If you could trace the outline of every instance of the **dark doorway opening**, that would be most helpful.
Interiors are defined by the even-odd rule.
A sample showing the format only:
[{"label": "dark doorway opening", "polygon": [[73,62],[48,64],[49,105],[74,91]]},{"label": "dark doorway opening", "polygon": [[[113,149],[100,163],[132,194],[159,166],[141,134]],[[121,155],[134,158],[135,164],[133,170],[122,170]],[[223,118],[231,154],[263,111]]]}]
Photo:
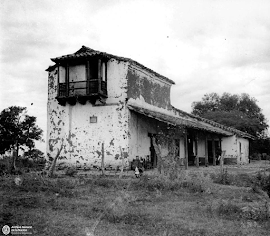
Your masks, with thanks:
[{"label": "dark doorway opening", "polygon": [[215,152],[216,164],[218,165],[219,164],[219,160],[218,159],[221,154],[222,151],[221,150],[220,141],[216,141],[214,142],[215,144]]},{"label": "dark doorway opening", "polygon": [[[215,157],[216,163],[217,165],[218,163],[218,158],[221,154],[221,152],[220,141],[216,140],[215,139],[213,143],[213,141],[214,140],[209,140],[207,141],[208,149],[208,160],[209,164],[213,164],[213,161]],[[214,154],[213,151],[213,145],[214,144]]]},{"label": "dark doorway opening", "polygon": [[175,157],[180,157],[180,139],[176,139],[174,140],[175,142],[175,148],[174,153],[175,151]]},{"label": "dark doorway opening", "polygon": [[194,138],[192,134],[190,134],[187,136],[188,150],[188,164],[190,165],[194,165],[195,158],[194,147]]},{"label": "dark doorway opening", "polygon": [[212,140],[208,140],[207,142],[208,148],[208,160],[209,164],[213,164],[213,152],[212,148],[213,150],[212,145]]}]

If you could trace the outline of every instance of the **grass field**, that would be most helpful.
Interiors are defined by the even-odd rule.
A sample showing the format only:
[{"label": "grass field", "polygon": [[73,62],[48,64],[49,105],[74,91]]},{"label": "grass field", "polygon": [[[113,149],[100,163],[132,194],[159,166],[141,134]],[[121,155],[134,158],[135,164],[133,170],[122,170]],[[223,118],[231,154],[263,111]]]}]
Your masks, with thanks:
[{"label": "grass field", "polygon": [[99,235],[133,235],[160,235],[164,236],[183,235],[222,235],[227,236],[238,235],[270,235],[270,224],[269,199],[252,187],[255,182],[257,169],[253,168],[253,172],[228,170],[225,177],[231,180],[225,185],[219,184],[219,167],[212,167],[209,175],[204,169],[191,169],[187,171],[182,170],[179,179],[171,181],[164,177],[158,176],[152,173],[146,173],[139,180],[131,176],[125,176],[121,180],[116,176],[82,175],[71,177],[64,176],[51,179],[33,173],[23,174],[21,183],[15,184],[13,176],[2,176],[0,180],[0,227],[5,226],[23,225],[32,226],[32,235],[62,235],[82,235],[86,236]]}]

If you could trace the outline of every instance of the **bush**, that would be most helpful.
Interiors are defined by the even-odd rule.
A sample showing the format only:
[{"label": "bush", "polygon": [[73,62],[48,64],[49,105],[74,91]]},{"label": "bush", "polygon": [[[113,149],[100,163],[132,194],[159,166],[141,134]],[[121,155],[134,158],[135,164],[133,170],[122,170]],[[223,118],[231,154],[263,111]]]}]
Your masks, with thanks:
[{"label": "bush", "polygon": [[246,173],[238,173],[238,174],[234,176],[233,184],[239,187],[251,187],[254,181],[254,176],[251,175]]},{"label": "bush", "polygon": [[227,168],[226,168],[221,171],[223,172],[221,172],[216,175],[212,175],[212,176],[214,183],[222,184],[225,185],[229,185],[233,183],[233,179],[234,179],[233,175],[230,175],[228,172]]},{"label": "bush", "polygon": [[262,153],[262,158],[260,159],[265,160],[270,160],[270,156],[266,153]]},{"label": "bush", "polygon": [[40,201],[38,197],[36,196],[13,196],[15,197],[11,197],[8,201],[8,205],[10,206],[17,207],[22,206],[26,208],[35,208],[39,207],[40,203]]},{"label": "bush", "polygon": [[241,210],[240,217],[248,220],[263,221],[268,221],[268,220],[270,216],[268,208],[267,201],[266,204],[263,206],[256,207],[252,206],[248,206],[241,208]]},{"label": "bush", "polygon": [[259,205],[253,206],[247,206],[241,207],[235,203],[232,202],[227,200],[222,200],[215,209],[218,215],[227,219],[232,219],[239,220],[243,219],[247,220],[262,221],[268,220],[269,215],[268,214],[268,207],[265,205],[257,206]]},{"label": "bush", "polygon": [[203,192],[208,191],[209,187],[209,182],[211,182],[210,178],[206,177],[201,172],[198,177],[197,175],[191,176],[188,175],[184,176],[180,176],[176,179],[172,180],[171,181],[170,176],[159,175],[154,178],[149,178],[146,176],[141,177],[140,181],[138,182],[133,183],[132,186],[135,189],[147,189],[148,191],[152,191],[152,192],[157,190],[162,191],[177,191],[181,189],[185,188],[193,192]]},{"label": "bush", "polygon": [[9,161],[8,157],[4,156],[3,159],[0,159],[0,176],[8,173],[10,164]]},{"label": "bush", "polygon": [[76,192],[73,191],[77,184],[75,181],[72,181],[64,179],[53,179],[45,177],[35,174],[25,174],[20,176],[22,180],[20,184],[18,186],[15,182],[13,177],[11,176],[6,177],[1,179],[0,184],[0,188],[7,189],[11,190],[12,191],[35,192],[40,192],[57,193],[65,197],[71,197],[76,196]]},{"label": "bush", "polygon": [[[16,159],[16,164],[17,170],[19,173],[13,171],[12,175],[13,174],[19,174],[23,172],[29,172],[29,170],[40,171],[44,169],[45,165],[45,159],[37,159],[27,158],[23,158],[19,156],[17,160]],[[0,176],[5,174],[9,174],[10,173],[11,157],[9,156],[5,156],[1,159],[0,160]]]},{"label": "bush", "polygon": [[251,160],[259,160],[261,158],[258,153],[253,153],[250,157]]},{"label": "bush", "polygon": [[[114,179],[110,179],[102,177],[97,177],[99,178],[96,178],[92,180],[91,180],[94,185],[99,186],[106,188],[111,188],[112,186],[112,188],[116,187],[116,181]],[[119,182],[121,181],[120,179]]]},{"label": "bush", "polygon": [[168,190],[176,190],[180,188],[181,188],[180,182],[179,182],[175,180],[171,180],[165,176],[161,175],[157,176],[153,178],[149,178],[145,175],[146,176],[142,176],[138,182],[135,182],[130,186],[134,189],[145,189],[149,191],[153,192],[157,190],[163,191]]},{"label": "bush", "polygon": [[78,172],[75,167],[70,167],[66,169],[65,174],[66,175],[72,177],[74,177]]},{"label": "bush", "polygon": [[229,201],[222,200],[217,209],[217,211],[218,215],[222,216],[226,218],[231,217],[237,217],[239,216],[241,212],[241,208],[238,206],[234,204]]},{"label": "bush", "polygon": [[256,175],[254,184],[259,187],[268,194],[269,198],[270,196],[270,175],[267,175],[267,174],[260,171]]}]

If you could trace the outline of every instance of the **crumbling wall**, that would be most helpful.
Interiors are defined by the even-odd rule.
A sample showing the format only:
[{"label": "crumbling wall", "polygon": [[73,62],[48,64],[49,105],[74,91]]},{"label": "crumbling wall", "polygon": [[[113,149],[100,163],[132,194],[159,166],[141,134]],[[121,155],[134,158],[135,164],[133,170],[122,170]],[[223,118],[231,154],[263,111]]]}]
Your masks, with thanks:
[{"label": "crumbling wall", "polygon": [[128,83],[128,87],[127,94],[128,98],[132,98],[136,100],[139,99],[147,103],[157,107],[166,109],[171,110],[170,96],[170,92],[171,84],[160,79],[160,78],[140,69],[140,68],[133,65],[129,67],[127,77]]},{"label": "crumbling wall", "polygon": [[[77,103],[73,106],[68,104],[64,106],[59,105],[55,98],[57,95],[57,68],[49,72],[48,87],[48,113],[47,136],[47,154],[53,157],[62,144],[63,148],[58,162],[64,165],[74,165],[86,168],[96,166],[101,167],[101,156],[104,155],[105,167],[121,165],[120,155],[127,157],[128,153],[128,125],[127,110],[125,102],[127,85],[126,76],[128,64],[111,59],[108,63],[108,97],[105,104],[99,103],[95,105],[88,102],[84,105]],[[96,122],[90,123],[90,117],[96,117]],[[104,144],[104,153],[102,153],[102,144]]]},{"label": "crumbling wall", "polygon": [[130,161],[131,161],[137,157],[135,156],[146,158],[147,155],[151,156],[150,155],[150,144],[151,146],[150,140],[149,133],[153,134],[157,134],[158,132],[157,121],[153,119],[151,120],[148,118],[144,116],[134,112],[130,111],[129,120],[129,152]]},{"label": "crumbling wall", "polygon": [[151,140],[149,135],[156,135],[157,142],[160,146],[161,155],[165,157],[169,154],[170,149],[171,145],[175,142],[175,139],[179,140],[180,152],[180,157],[184,156],[183,130],[179,128],[174,129],[165,123],[148,117],[132,111],[130,111],[129,114],[129,160],[131,161],[136,158],[136,156],[142,157],[144,159],[149,155],[150,157],[150,152]]}]

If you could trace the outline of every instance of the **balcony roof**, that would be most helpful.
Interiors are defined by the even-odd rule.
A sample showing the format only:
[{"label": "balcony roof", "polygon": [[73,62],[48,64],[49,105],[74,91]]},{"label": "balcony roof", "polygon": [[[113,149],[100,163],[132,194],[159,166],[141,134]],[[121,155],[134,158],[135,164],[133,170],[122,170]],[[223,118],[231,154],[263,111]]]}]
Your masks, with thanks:
[{"label": "balcony roof", "polygon": [[[139,63],[131,59],[123,57],[121,57],[103,52],[97,51],[88,47],[84,46],[81,46],[83,47],[76,52],[75,53],[61,56],[60,57],[52,58],[51,59],[53,62],[58,63],[65,61],[77,59],[86,58],[97,56],[102,56],[100,57],[111,59],[111,58],[116,59],[120,61],[129,62],[129,63],[137,66],[153,74],[163,80],[171,84],[175,84],[175,82],[174,81],[167,78],[168,77],[163,76]],[[51,71],[49,70],[53,67],[51,66],[45,71]]]}]

